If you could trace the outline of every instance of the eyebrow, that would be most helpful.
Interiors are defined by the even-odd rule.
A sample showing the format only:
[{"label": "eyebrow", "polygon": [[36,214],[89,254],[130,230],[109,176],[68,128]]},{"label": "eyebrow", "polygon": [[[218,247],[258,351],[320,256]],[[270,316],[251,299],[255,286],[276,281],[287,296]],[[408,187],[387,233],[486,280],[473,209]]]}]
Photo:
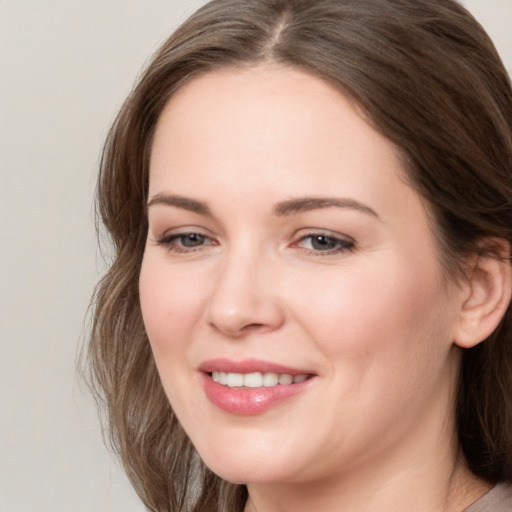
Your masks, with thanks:
[{"label": "eyebrow", "polygon": [[333,207],[353,209],[375,217],[375,218],[379,219],[377,212],[368,206],[360,202],[350,198],[320,197],[303,197],[280,202],[274,208],[274,213],[278,216],[286,216],[317,209],[321,209]]},{"label": "eyebrow", "polygon": [[[370,207],[360,202],[350,198],[318,197],[301,197],[280,202],[275,205],[273,211],[276,216],[286,216],[318,209],[323,209],[332,207],[353,209],[375,217],[375,218],[380,219],[378,214]],[[200,215],[211,216],[212,212],[206,203],[193,199],[177,195],[157,194],[148,201],[147,208],[157,205],[165,205],[180,208]]]},{"label": "eyebrow", "polygon": [[147,207],[148,209],[152,206],[161,204],[162,205],[172,206],[196,213],[202,215],[211,216],[211,211],[206,203],[196,200],[177,195],[157,194],[148,201]]}]

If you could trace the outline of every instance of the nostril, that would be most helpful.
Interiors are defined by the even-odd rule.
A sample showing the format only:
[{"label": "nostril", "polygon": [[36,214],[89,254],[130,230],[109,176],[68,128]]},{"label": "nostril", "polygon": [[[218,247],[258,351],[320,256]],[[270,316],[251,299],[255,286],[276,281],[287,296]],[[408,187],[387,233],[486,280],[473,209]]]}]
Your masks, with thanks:
[{"label": "nostril", "polygon": [[210,299],[206,314],[207,321],[212,328],[230,337],[239,337],[251,333],[264,332],[278,328],[283,324],[284,316],[280,303],[265,295],[263,291],[259,293],[256,289],[242,292],[239,288],[228,287],[224,282],[215,292]]},{"label": "nostril", "polygon": [[260,330],[265,328],[265,325],[260,323],[252,323],[245,326],[240,330],[245,331],[251,331]]}]

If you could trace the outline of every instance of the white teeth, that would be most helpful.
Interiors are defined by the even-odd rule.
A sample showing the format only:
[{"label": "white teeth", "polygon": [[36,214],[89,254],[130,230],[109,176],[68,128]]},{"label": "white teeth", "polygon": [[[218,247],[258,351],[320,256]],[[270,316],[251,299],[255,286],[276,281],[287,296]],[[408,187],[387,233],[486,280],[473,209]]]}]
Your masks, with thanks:
[{"label": "white teeth", "polygon": [[246,387],[254,388],[261,387],[263,383],[263,377],[261,373],[257,372],[253,373],[247,374],[246,373],[243,379],[243,385]]},{"label": "white teeth", "polygon": [[263,386],[266,387],[270,387],[275,386],[278,384],[279,380],[279,375],[275,373],[265,373],[263,376]]},{"label": "white teeth", "polygon": [[245,374],[214,371],[212,374],[213,381],[232,388],[235,387],[246,387],[250,388],[267,387],[272,387],[278,385],[289,385],[293,383],[299,383],[304,381],[309,377],[306,375],[299,375],[293,376],[289,374],[279,374],[271,372],[265,373],[256,372]]},{"label": "white teeth", "polygon": [[279,384],[284,385],[288,385],[293,383],[293,376],[288,374],[283,374],[279,376]]},{"label": "white teeth", "polygon": [[244,384],[244,376],[243,374],[233,373],[228,373],[227,376],[227,386],[230,387],[242,387]]}]

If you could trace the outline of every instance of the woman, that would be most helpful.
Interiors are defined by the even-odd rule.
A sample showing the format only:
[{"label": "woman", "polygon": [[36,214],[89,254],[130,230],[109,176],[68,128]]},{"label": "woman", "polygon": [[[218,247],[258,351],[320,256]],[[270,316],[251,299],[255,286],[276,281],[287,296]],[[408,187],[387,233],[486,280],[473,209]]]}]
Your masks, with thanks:
[{"label": "woman", "polygon": [[120,112],[106,143],[98,188],[98,211],[116,249],[112,266],[97,288],[89,355],[94,381],[107,409],[111,440],[147,509],[157,511],[458,511],[510,510],[512,503],[512,350],[510,245],[512,240],[512,94],[509,79],[490,40],[472,17],[453,0],[214,0],[195,13],[159,50]]}]

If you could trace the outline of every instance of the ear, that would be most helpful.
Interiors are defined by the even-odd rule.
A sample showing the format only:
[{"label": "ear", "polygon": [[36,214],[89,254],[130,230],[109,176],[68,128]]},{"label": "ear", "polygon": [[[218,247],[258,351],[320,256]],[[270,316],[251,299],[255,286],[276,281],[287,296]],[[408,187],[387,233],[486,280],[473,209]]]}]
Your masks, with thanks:
[{"label": "ear", "polygon": [[510,244],[504,239],[493,238],[484,240],[481,246],[483,250],[481,255],[475,256],[468,271],[468,281],[464,287],[465,293],[454,338],[454,343],[463,348],[471,348],[484,340],[494,332],[506,312],[511,300],[512,290],[512,268],[510,258]]}]

